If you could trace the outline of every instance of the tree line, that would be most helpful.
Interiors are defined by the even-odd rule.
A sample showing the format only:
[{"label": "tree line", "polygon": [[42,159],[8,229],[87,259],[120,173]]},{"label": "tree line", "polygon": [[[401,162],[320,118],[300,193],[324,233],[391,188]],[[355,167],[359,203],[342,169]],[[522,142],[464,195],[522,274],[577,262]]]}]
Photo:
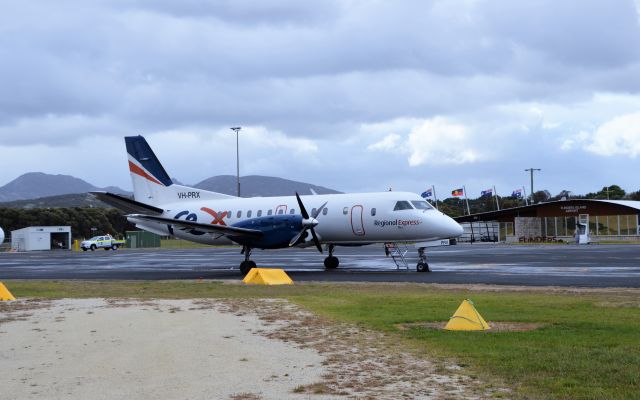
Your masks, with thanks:
[{"label": "tree line", "polygon": [[[628,193],[618,185],[604,186],[600,191],[587,193],[586,195],[577,195],[568,190],[564,190],[554,196],[547,190],[541,190],[534,193],[533,198],[534,203],[546,202],[567,199],[634,200],[640,201],[640,191],[637,191]],[[451,197],[437,202],[439,210],[448,215],[453,217],[462,216],[467,214],[466,202],[464,198],[456,197]],[[493,211],[497,209],[496,198],[492,197],[480,197],[472,199],[468,199],[471,214]],[[508,197],[502,197],[498,196],[498,203],[501,209],[517,207],[525,205],[525,200]]]},{"label": "tree line", "polygon": [[[108,233],[118,237],[123,237],[126,230],[137,230],[135,226],[127,221],[119,210],[112,208],[88,207],[74,207],[62,208],[0,208],[0,225],[7,234],[14,230],[32,226],[71,226],[73,238],[79,239]],[[565,190],[554,196],[545,190],[534,192],[533,199],[535,203],[567,199],[583,199],[640,200],[640,191],[627,193],[617,185],[603,187],[601,191],[580,195],[575,195],[569,191]],[[452,217],[461,216],[467,213],[465,199],[457,197],[437,201],[439,210]],[[480,197],[473,199],[468,199],[470,209],[472,214],[497,210],[496,197]],[[518,199],[498,196],[498,202],[501,209],[524,206],[524,199]]]},{"label": "tree line", "polygon": [[127,221],[120,211],[113,208],[86,208],[75,207],[71,208],[36,208],[30,209],[8,208],[0,208],[0,225],[8,236],[11,231],[31,226],[71,226],[72,237],[76,239],[85,238],[101,234],[111,234],[117,237],[123,237],[125,231],[136,230],[135,226]]}]

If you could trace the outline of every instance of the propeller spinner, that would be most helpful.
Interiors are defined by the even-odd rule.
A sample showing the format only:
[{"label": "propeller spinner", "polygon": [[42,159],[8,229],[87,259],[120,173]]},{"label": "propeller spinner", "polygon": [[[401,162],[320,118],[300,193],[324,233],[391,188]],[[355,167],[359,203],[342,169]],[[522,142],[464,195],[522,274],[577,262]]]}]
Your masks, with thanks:
[{"label": "propeller spinner", "polygon": [[289,246],[294,246],[300,243],[306,236],[306,232],[310,231],[315,245],[321,254],[323,251],[316,233],[314,227],[318,225],[318,221],[317,218],[328,202],[326,202],[314,212],[311,217],[304,206],[298,193],[296,191],[296,198],[301,211],[302,218],[302,230],[290,241]]}]

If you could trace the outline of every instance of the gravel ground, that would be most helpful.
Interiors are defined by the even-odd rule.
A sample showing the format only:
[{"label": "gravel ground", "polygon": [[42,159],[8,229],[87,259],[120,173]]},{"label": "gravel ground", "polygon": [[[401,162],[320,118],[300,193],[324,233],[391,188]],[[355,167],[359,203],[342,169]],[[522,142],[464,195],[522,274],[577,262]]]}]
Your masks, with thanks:
[{"label": "gravel ground", "polygon": [[55,301],[44,303],[14,303],[16,312],[4,312],[0,318],[5,320],[0,326],[0,385],[4,397],[15,399],[225,399],[258,399],[307,398],[307,395],[291,393],[295,387],[317,381],[326,370],[320,363],[324,360],[316,351],[269,339],[252,333],[266,328],[257,317],[245,316],[241,317],[196,305],[190,300],[139,302],[109,302],[97,299]]},{"label": "gravel ground", "polygon": [[508,397],[508,391],[493,389],[460,373],[457,365],[437,365],[405,349],[385,335],[354,326],[325,320],[282,300],[213,300],[209,299],[136,301],[132,300],[67,299],[55,301],[25,300],[0,304],[0,389],[12,399],[109,399],[117,398],[154,399],[314,399],[353,398],[398,399],[484,398],[497,394]]}]

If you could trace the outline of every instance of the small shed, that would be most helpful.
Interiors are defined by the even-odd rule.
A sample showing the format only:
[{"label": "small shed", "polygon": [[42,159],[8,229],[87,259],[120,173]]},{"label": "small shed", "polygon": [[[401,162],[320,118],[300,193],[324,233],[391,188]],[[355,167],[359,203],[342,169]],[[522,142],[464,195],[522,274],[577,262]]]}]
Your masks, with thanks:
[{"label": "small shed", "polygon": [[152,248],[161,247],[161,237],[158,235],[151,232],[143,231],[125,231],[126,246],[129,248]]},{"label": "small shed", "polygon": [[11,231],[11,246],[13,250],[20,251],[26,251],[49,250],[60,249],[69,250],[71,242],[71,226],[35,226],[33,227],[28,227],[17,230]]}]

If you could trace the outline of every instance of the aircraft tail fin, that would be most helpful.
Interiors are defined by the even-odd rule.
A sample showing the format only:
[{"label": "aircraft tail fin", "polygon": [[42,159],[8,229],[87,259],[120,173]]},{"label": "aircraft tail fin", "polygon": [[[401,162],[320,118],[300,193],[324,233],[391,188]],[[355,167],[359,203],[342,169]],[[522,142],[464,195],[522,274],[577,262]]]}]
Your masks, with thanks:
[{"label": "aircraft tail fin", "polygon": [[128,156],[128,162],[134,190],[134,197],[136,201],[155,206],[170,203],[200,199],[209,200],[235,197],[223,194],[174,184],[166,171],[143,136],[124,137]]}]

